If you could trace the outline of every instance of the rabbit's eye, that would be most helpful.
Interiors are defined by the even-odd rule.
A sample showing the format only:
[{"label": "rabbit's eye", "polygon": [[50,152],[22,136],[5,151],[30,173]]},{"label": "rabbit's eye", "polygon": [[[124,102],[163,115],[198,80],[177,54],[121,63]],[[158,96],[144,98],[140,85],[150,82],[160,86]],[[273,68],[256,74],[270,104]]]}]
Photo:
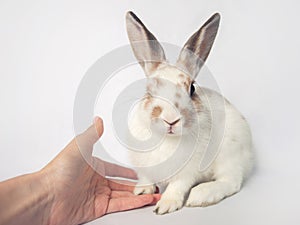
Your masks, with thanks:
[{"label": "rabbit's eye", "polygon": [[190,96],[192,96],[193,95],[195,91],[194,82],[192,82],[190,86]]}]

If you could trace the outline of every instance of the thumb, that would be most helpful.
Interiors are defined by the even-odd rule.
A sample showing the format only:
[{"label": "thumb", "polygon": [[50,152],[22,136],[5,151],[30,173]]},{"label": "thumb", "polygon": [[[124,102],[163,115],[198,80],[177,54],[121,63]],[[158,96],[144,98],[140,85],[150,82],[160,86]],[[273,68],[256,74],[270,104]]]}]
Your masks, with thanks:
[{"label": "thumb", "polygon": [[76,141],[80,151],[85,153],[89,153],[91,154],[93,149],[93,145],[97,142],[102,135],[103,133],[104,128],[103,127],[103,120],[99,117],[95,117],[93,125],[92,125],[85,131],[76,137]]}]

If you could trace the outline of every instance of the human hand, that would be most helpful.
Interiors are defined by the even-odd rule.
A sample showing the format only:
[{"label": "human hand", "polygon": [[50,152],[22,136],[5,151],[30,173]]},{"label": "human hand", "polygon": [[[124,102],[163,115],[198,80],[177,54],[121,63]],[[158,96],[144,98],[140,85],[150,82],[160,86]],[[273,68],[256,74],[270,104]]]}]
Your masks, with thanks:
[{"label": "human hand", "polygon": [[125,183],[123,184],[107,179],[97,172],[113,177],[115,176],[136,179],[136,175],[132,170],[108,163],[92,156],[93,146],[96,141],[100,138],[103,132],[103,124],[101,119],[97,117],[92,126],[72,140],[57,157],[53,160],[44,168],[39,173],[47,180],[46,185],[50,194],[51,209],[49,215],[48,224],[62,224],[67,225],[78,224],[90,221],[109,213],[137,208],[147,205],[155,204],[160,198],[160,194],[135,196],[133,193],[134,183]]}]

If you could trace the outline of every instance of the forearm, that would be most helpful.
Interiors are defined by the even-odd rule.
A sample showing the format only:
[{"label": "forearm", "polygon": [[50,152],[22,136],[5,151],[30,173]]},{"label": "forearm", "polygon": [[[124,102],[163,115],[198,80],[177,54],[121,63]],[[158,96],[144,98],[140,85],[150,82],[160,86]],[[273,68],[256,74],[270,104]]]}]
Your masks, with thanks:
[{"label": "forearm", "polygon": [[44,181],[45,177],[40,173],[31,174],[20,176],[0,183],[0,225],[24,224],[37,225],[43,225],[48,223],[48,219],[51,209],[52,201],[52,197],[45,182]]}]

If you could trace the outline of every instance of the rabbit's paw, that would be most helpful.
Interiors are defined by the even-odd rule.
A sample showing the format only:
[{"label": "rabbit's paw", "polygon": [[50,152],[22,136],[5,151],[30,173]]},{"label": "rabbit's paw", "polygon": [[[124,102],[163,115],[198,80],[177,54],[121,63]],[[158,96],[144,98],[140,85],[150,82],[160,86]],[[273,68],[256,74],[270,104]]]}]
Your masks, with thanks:
[{"label": "rabbit's paw", "polygon": [[147,186],[136,186],[134,190],[134,194],[136,195],[147,194],[153,194],[156,190],[156,186],[154,185],[151,185]]},{"label": "rabbit's paw", "polygon": [[168,198],[162,198],[156,205],[154,210],[153,210],[155,213],[160,215],[173,212],[182,208],[183,204],[183,200],[182,199]]}]

